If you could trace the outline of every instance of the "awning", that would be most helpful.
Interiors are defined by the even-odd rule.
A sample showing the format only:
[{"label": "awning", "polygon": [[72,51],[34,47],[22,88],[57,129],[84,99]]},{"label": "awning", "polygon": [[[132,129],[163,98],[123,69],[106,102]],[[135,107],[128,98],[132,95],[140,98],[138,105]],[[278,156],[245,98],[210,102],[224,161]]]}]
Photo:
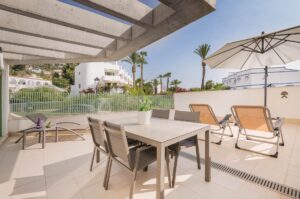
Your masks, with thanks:
[{"label": "awning", "polygon": [[[9,64],[27,64],[77,62],[112,61],[121,59],[129,54],[146,46],[154,42],[215,10],[215,0],[160,0],[160,2],[154,9],[137,0],[75,0],[71,3],[54,0],[1,0],[0,5],[0,47],[2,47],[4,59]],[[92,12],[91,9],[98,12]]]}]

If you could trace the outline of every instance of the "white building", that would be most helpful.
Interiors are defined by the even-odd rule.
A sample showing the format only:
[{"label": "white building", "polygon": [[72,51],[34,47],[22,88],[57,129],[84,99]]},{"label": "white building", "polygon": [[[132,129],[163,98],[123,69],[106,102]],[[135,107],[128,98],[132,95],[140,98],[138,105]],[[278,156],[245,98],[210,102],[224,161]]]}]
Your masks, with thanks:
[{"label": "white building", "polygon": [[[223,84],[231,88],[232,89],[239,89],[256,88],[260,88],[264,86],[264,77],[265,73],[263,68],[252,68],[254,69],[249,69],[241,71],[231,74],[227,77],[222,80]],[[298,70],[292,69],[288,69],[285,67],[270,67],[268,71],[269,71],[268,80],[268,86],[276,87],[281,86],[289,86],[300,85],[300,71]]]},{"label": "white building", "polygon": [[56,87],[54,86],[53,86],[51,81],[42,79],[43,78],[33,77],[21,77],[9,76],[9,89],[14,92],[19,90],[23,88],[33,88],[45,86],[52,87]]},{"label": "white building", "polygon": [[104,87],[107,86],[111,87],[110,93],[122,93],[124,85],[132,85],[133,83],[132,77],[116,62],[93,62],[89,63],[82,63],[75,67],[75,84],[71,88],[71,92],[74,96],[78,94],[82,91],[86,89],[91,88],[95,89],[97,83],[94,78],[99,78],[99,84]]}]

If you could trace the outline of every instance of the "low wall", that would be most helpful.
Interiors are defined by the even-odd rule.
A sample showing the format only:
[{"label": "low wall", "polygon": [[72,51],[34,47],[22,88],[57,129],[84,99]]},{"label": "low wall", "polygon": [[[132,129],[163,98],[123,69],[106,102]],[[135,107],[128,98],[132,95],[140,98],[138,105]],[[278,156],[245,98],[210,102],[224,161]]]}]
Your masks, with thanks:
[{"label": "low wall", "polygon": [[[242,90],[230,90],[214,91],[192,92],[178,93],[174,94],[174,108],[180,110],[189,110],[189,104],[194,103],[201,103],[208,104],[212,107],[214,111],[217,116],[223,116],[226,114],[230,113],[230,109],[232,105],[263,105],[264,95],[263,89],[246,89]],[[300,121],[300,86],[294,86],[292,87],[278,87],[268,88],[268,92],[267,107],[270,109],[272,116],[276,117],[278,116],[283,117],[287,119],[294,120],[298,122]],[[282,97],[281,93],[286,90],[288,93],[287,98]]]}]

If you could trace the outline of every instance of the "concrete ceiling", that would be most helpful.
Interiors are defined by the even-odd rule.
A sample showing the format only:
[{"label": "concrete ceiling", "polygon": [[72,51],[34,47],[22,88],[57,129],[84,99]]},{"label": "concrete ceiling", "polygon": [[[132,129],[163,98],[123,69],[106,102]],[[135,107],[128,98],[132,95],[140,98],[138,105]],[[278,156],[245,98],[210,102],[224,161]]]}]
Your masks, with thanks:
[{"label": "concrete ceiling", "polygon": [[[8,64],[27,64],[50,63],[82,62],[103,61],[109,61],[118,60],[154,42],[204,16],[215,10],[215,0],[161,0],[158,6],[154,8],[148,6],[137,0],[72,0],[83,5],[78,7],[55,0],[0,0],[0,45],[4,54],[4,58]],[[106,15],[101,15],[83,8],[86,6],[102,13],[106,13]]]}]

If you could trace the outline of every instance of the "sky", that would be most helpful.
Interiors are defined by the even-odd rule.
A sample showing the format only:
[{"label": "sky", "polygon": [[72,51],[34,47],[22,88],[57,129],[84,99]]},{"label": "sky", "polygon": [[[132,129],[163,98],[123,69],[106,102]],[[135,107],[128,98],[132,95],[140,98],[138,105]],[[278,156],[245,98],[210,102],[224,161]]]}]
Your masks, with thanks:
[{"label": "sky", "polygon": [[[172,72],[172,79],[179,79],[182,83],[180,86],[185,88],[200,87],[202,74],[201,67],[201,58],[192,51],[199,45],[206,43],[211,45],[210,53],[212,53],[227,43],[230,42],[258,35],[263,31],[266,33],[291,27],[300,25],[300,0],[216,0],[216,10],[206,16],[201,18],[179,30],[147,46],[141,50],[149,52],[147,59],[148,63],[144,68],[144,75],[146,80],[151,80],[155,78],[159,75],[168,72]],[[223,78],[233,71],[222,69],[216,69],[212,70],[207,67],[206,80],[212,80],[216,82],[221,82]],[[91,11],[106,16],[104,13],[85,7],[70,0],[60,0]],[[139,0],[153,8],[159,4],[159,0]],[[131,66],[123,62],[120,63],[131,73]],[[139,77],[140,70],[138,68],[137,73],[137,78]]]},{"label": "sky", "polygon": [[[211,45],[211,49],[210,53],[212,53],[221,47],[226,43],[246,38],[253,36],[260,35],[262,31],[269,32],[300,25],[300,0],[217,0],[217,6],[215,11],[208,15],[196,21],[158,41],[140,50],[148,51],[148,63],[144,68],[144,73],[145,79],[150,80],[161,74],[168,72],[172,72],[172,79],[178,79],[182,82],[181,87],[189,88],[194,87],[200,87],[202,74],[201,67],[201,60],[199,56],[193,53],[194,49],[199,45],[206,43]],[[227,76],[230,70],[218,69],[211,70],[208,67],[206,75],[206,80],[212,80],[216,82],[221,82],[222,78]],[[150,0],[141,0],[151,6],[158,2]],[[121,63],[129,71],[131,71],[131,66],[125,63]],[[139,68],[137,71],[137,77],[139,77]]]}]

